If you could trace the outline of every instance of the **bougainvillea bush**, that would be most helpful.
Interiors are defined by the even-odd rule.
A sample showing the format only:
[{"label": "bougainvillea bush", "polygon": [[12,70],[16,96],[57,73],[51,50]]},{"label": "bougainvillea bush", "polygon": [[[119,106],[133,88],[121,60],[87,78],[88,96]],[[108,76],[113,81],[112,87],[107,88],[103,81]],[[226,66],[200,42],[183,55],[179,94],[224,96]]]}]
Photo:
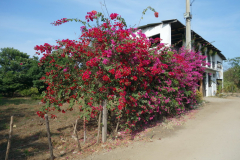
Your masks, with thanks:
[{"label": "bougainvillea bush", "polygon": [[[202,77],[204,70],[202,66],[206,65],[204,59],[205,57],[193,51],[189,51],[183,48],[178,51],[172,49],[159,42],[160,38],[154,39],[149,39],[141,31],[136,28],[128,28],[123,18],[116,13],[112,13],[109,18],[105,18],[103,14],[95,11],[87,12],[86,18],[86,22],[76,19],[68,19],[64,18],[53,23],[55,25],[59,25],[66,22],[73,21],[77,21],[83,24],[81,28],[82,34],[78,41],[66,39],[57,42],[58,44],[54,46],[46,44],[34,47],[38,54],[43,53],[39,65],[49,64],[50,71],[46,73],[46,76],[41,78],[48,86],[42,101],[46,104],[38,114],[41,118],[48,111],[56,109],[64,113],[68,110],[72,110],[72,106],[76,103],[79,104],[79,109],[83,116],[88,119],[93,118],[102,110],[101,102],[106,100],[108,110],[114,114],[117,119],[124,119],[127,127],[131,128],[135,126],[137,122],[142,122],[146,123],[151,120],[156,116],[163,114],[179,114],[183,112],[187,104],[196,104],[195,91],[197,83]],[[66,102],[70,103],[69,109],[65,110],[61,109],[62,104]],[[58,63],[63,60],[67,64]],[[96,21],[95,25],[91,26],[94,21]],[[52,115],[53,119],[56,116]],[[153,44],[156,44],[153,48]]]}]

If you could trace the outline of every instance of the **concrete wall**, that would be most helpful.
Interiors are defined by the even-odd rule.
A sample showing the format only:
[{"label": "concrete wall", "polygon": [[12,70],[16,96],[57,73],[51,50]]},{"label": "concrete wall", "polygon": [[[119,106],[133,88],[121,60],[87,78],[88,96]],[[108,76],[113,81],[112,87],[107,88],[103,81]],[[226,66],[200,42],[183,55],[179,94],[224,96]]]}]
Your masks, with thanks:
[{"label": "concrete wall", "polygon": [[[215,96],[217,91],[217,83],[216,78],[217,80],[216,76],[216,72],[208,69],[206,69],[206,76],[207,74],[206,79],[206,86],[202,86],[206,88],[206,94],[207,98],[209,96]],[[211,74],[211,80],[210,84],[211,82],[211,87],[209,87],[209,74]]]},{"label": "concrete wall", "polygon": [[171,25],[169,24],[160,24],[160,25],[152,27],[149,27],[142,30],[142,31],[147,37],[151,37],[152,36],[160,33],[160,38],[162,39],[161,43],[164,43],[168,45],[171,45]]}]

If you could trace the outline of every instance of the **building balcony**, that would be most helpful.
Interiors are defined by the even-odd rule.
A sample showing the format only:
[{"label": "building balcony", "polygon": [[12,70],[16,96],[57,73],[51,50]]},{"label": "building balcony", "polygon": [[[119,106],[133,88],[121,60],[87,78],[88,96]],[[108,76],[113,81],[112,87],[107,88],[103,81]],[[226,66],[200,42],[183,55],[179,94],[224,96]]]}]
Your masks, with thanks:
[{"label": "building balcony", "polygon": [[215,63],[216,62],[212,61],[212,65],[211,65],[214,70],[216,68]]},{"label": "building balcony", "polygon": [[208,61],[206,62],[210,64],[205,66],[205,67],[214,71],[220,70],[217,68],[216,62],[215,64],[215,61],[206,60]]}]

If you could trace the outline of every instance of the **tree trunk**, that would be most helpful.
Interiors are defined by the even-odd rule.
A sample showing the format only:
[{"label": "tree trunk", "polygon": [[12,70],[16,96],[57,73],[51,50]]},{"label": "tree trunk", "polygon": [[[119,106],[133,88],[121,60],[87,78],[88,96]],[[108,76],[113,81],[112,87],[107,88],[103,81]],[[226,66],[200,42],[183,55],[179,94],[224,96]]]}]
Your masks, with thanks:
[{"label": "tree trunk", "polygon": [[102,142],[105,143],[107,139],[107,108],[106,107],[107,103],[105,99],[102,103],[103,109],[103,113],[102,124],[103,122],[102,131]]},{"label": "tree trunk", "polygon": [[119,118],[116,126],[115,133],[117,135],[119,124],[120,120]]},{"label": "tree trunk", "polygon": [[98,132],[97,139],[97,143],[99,143],[100,134],[101,122],[102,111],[101,110],[99,114],[98,125]]},{"label": "tree trunk", "polygon": [[48,116],[49,115],[45,114],[46,126],[48,137],[49,148],[50,152],[51,160],[54,160],[53,149],[51,141],[51,137],[49,125]]}]

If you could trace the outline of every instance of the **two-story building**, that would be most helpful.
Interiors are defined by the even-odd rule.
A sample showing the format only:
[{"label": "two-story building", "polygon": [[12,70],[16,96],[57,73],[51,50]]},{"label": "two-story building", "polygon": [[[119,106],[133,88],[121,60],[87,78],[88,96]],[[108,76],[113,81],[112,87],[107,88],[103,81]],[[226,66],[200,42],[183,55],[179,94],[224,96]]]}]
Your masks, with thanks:
[{"label": "two-story building", "polygon": [[[206,61],[211,65],[204,66],[206,69],[203,80],[199,82],[200,87],[198,88],[200,92],[202,92],[204,97],[205,96],[214,96],[217,92],[217,90],[223,87],[223,60],[226,60],[226,57],[214,46],[191,29],[191,35],[193,40],[192,43],[192,49],[196,49],[201,51],[200,55],[201,54],[207,56]],[[161,43],[165,43],[167,45],[174,45],[175,48],[178,49],[181,47],[186,45],[185,42],[185,32],[186,30],[185,25],[183,25],[180,21],[176,19],[171,19],[173,20],[165,20],[161,22],[157,23],[148,24],[143,26],[138,27],[147,37],[152,38],[160,38],[162,39]]]}]

